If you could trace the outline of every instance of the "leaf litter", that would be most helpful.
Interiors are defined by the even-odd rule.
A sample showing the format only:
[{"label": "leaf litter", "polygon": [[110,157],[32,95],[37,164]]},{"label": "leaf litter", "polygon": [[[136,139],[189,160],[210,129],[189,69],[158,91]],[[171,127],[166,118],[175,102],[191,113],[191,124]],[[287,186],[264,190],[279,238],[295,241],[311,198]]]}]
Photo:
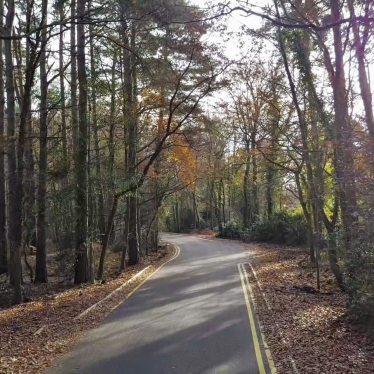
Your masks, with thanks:
[{"label": "leaf litter", "polygon": [[[300,374],[347,374],[351,373],[364,374],[374,373],[374,347],[372,339],[364,329],[351,324],[346,316],[346,299],[343,293],[337,288],[333,277],[327,265],[323,264],[321,270],[321,293],[315,289],[315,269],[309,265],[308,257],[305,252],[300,249],[269,245],[263,245],[251,244],[249,248],[249,259],[256,275],[248,267],[247,272],[254,295],[257,313],[276,364],[278,374],[294,373],[290,358],[294,360],[295,366]],[[264,294],[270,307],[265,303]]]},{"label": "leaf litter", "polygon": [[[139,264],[128,268],[118,275],[118,268],[106,282],[79,286],[69,286],[62,290],[57,284],[36,285],[32,301],[18,306],[0,306],[0,334],[1,338],[0,353],[0,374],[31,374],[42,373],[49,367],[56,356],[67,352],[77,343],[82,333],[92,328],[102,321],[116,306],[123,301],[132,290],[159,267],[173,256],[175,251],[173,246],[165,245],[161,250],[141,259]],[[146,267],[150,267],[133,281],[114,294],[83,317],[76,321],[74,318],[121,286]],[[112,260],[108,259],[107,268],[117,269],[118,265],[118,259],[113,253]]]}]

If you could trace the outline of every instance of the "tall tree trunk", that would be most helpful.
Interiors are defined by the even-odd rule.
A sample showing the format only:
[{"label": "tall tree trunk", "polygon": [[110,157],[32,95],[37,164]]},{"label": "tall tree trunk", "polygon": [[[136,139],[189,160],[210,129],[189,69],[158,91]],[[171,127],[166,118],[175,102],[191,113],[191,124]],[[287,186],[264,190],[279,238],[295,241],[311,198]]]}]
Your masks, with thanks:
[{"label": "tall tree trunk", "polygon": [[91,90],[92,104],[92,121],[91,119],[94,142],[95,162],[95,166],[96,182],[98,186],[97,197],[97,204],[98,226],[100,238],[102,240],[105,234],[105,226],[104,203],[104,195],[102,179],[101,168],[100,152],[98,130],[97,112],[96,97],[96,81],[97,79],[96,66],[94,54],[95,54],[93,40],[94,40],[93,33],[93,26],[91,23],[89,27],[90,33],[90,52],[91,68],[92,86]]},{"label": "tall tree trunk", "polygon": [[266,176],[266,208],[267,216],[268,220],[273,214],[274,210],[274,176],[275,172],[273,167],[271,163],[269,161],[267,165]]},{"label": "tall tree trunk", "polygon": [[[222,193],[221,188],[222,188],[219,177],[215,177],[214,190],[215,210],[215,215],[217,218],[218,227],[220,228],[224,227],[222,225]],[[221,166],[218,166],[217,170],[219,170]]]},{"label": "tall tree trunk", "polygon": [[[115,145],[116,117],[115,115],[116,111],[115,103],[116,97],[116,75],[117,55],[115,51],[113,58],[112,66],[111,70],[112,74],[111,79],[111,94],[110,117],[110,126],[108,142],[109,154],[109,162],[108,166],[109,172],[109,188],[108,209],[110,209],[113,203],[113,196],[115,192],[116,181],[115,168]],[[110,240],[113,243],[115,239],[115,230],[112,229]],[[127,116],[126,111],[123,116]],[[125,158],[126,156],[126,149],[125,151]],[[125,163],[125,167],[127,167],[126,162]],[[109,210],[108,215],[109,217],[110,212]],[[115,226],[115,223],[112,225]]]},{"label": "tall tree trunk", "polygon": [[[17,180],[17,193],[19,196],[18,210],[22,220],[22,204],[24,204],[24,224],[25,228],[24,245],[28,245],[35,234],[35,219],[33,210],[35,199],[35,189],[33,180],[34,176],[34,168],[31,133],[31,97],[35,73],[40,56],[40,51],[37,49],[39,42],[31,43],[31,39],[27,37],[26,48],[26,66],[24,84],[21,78],[23,73],[19,72],[19,83],[20,87],[19,92],[20,97],[19,100],[21,109],[20,114],[18,143],[17,154],[18,163],[17,164],[17,171],[18,175]],[[26,16],[26,33],[30,32],[32,17],[32,5],[28,2]],[[21,42],[17,43],[15,42],[18,55],[16,51],[16,57],[19,64],[22,64]],[[46,14],[46,5],[43,1],[42,6],[42,13],[41,26],[45,22]],[[26,179],[24,184],[24,169],[26,172]]]},{"label": "tall tree trunk", "polygon": [[[16,134],[15,115],[15,98],[14,75],[14,69],[12,51],[12,40],[7,38],[4,43],[5,47],[4,53],[5,53],[6,72],[7,120],[7,135],[9,144],[8,151],[8,170],[9,176],[8,180],[9,186],[9,216],[8,233],[10,256],[10,269],[11,277],[14,288],[14,303],[22,303],[21,273],[21,260],[20,251],[22,223],[22,215],[20,211],[20,207],[22,196],[19,196],[19,187],[16,152],[16,143],[15,138]],[[7,35],[10,38],[12,33],[15,9],[14,0],[9,0],[5,26]]]},{"label": "tall tree trunk", "polygon": [[[199,230],[200,230],[200,216],[198,208],[197,200],[196,195],[196,184],[194,184],[194,189],[192,192],[193,207],[194,213],[194,220],[195,228]],[[157,205],[161,206],[161,202]]]},{"label": "tall tree trunk", "polygon": [[298,172],[296,173],[295,174],[295,179],[298,192],[299,201],[302,208],[304,217],[307,225],[307,242],[309,247],[310,255],[310,261],[315,264],[315,254],[313,236],[313,230],[312,219],[310,211],[308,209],[307,203],[304,198],[304,194],[302,186],[300,179],[300,173]]},{"label": "tall tree trunk", "polygon": [[103,240],[102,248],[100,258],[98,271],[97,276],[98,279],[102,279],[104,270],[105,259],[112,229],[119,200],[119,197],[115,196],[114,197],[114,198],[111,209],[108,219],[107,227]]},{"label": "tall tree trunk", "polygon": [[[133,48],[135,40],[135,28],[133,23],[130,30],[128,26],[124,31],[127,35],[125,42],[127,47],[124,51],[124,83],[127,117],[128,153],[128,178],[131,181],[136,179],[136,166],[137,144],[137,119],[136,114],[135,89],[135,55],[133,52],[129,52],[129,47]],[[137,216],[138,211],[137,206],[137,198],[136,193],[132,193],[129,197],[129,228],[128,243],[129,265],[136,265],[139,261],[139,254],[138,231],[137,225],[138,221]]]},{"label": "tall tree trunk", "polygon": [[[77,80],[77,62],[76,39],[76,10],[77,12],[76,0],[71,0],[70,5],[70,16],[73,21],[70,25],[70,58],[71,62],[70,67],[70,108],[71,118],[70,122],[71,134],[71,141],[70,145],[71,149],[73,163],[73,168],[75,168],[77,152],[78,126],[78,112],[77,89],[78,85]],[[68,210],[70,214],[70,220],[66,221],[67,230],[71,232],[75,231],[75,227],[76,219],[75,214],[76,208],[75,203],[75,199],[71,199],[68,204]],[[73,174],[72,178],[74,181],[75,177]],[[72,181],[73,185],[76,182]]]},{"label": "tall tree trunk", "polygon": [[256,146],[256,134],[252,132],[251,137],[251,150],[253,155],[252,156],[252,198],[251,219],[251,223],[254,223],[257,218],[258,218],[259,212],[258,190],[258,171],[257,158],[255,154]]},{"label": "tall tree trunk", "polygon": [[[35,164],[33,146],[33,131],[31,107],[31,100],[29,100],[27,109],[25,108],[27,112],[26,117],[25,134],[26,138],[25,143],[25,170],[24,193],[24,225],[26,229],[25,241],[25,245],[30,245],[36,246],[36,219],[34,210],[35,208],[35,184],[34,180],[35,168]],[[29,1],[27,2],[26,23],[27,27],[26,32],[30,32],[32,9],[32,5]],[[30,43],[28,39],[26,42],[26,66],[30,66]]]},{"label": "tall tree trunk", "polygon": [[175,197],[175,203],[174,207],[175,215],[175,222],[176,232],[180,233],[181,231],[180,213],[179,198],[179,194],[176,194]]},{"label": "tall tree trunk", "polygon": [[[0,142],[0,274],[5,274],[8,270],[7,250],[6,213],[6,189],[5,166],[5,158],[4,160],[5,151],[4,142]],[[0,40],[0,139],[4,137],[4,121],[5,119],[4,114],[5,108],[4,85],[4,62],[3,60],[4,44],[3,40]],[[4,0],[0,0],[0,28],[4,27],[4,22],[3,18],[4,10]]]},{"label": "tall tree trunk", "polygon": [[222,218],[223,224],[225,224],[227,223],[226,214],[226,194],[224,180],[222,177],[220,180],[221,187],[222,199]]},{"label": "tall tree trunk", "polygon": [[274,71],[271,71],[271,78],[272,82],[271,85],[271,90],[273,93],[272,97],[272,101],[273,105],[269,106],[268,110],[268,114],[270,118],[270,146],[269,148],[271,152],[268,158],[266,166],[266,213],[268,219],[272,216],[274,212],[275,202],[275,188],[277,173],[276,169],[273,162],[276,160],[276,155],[278,139],[279,127],[279,103],[277,91],[276,80],[274,76]]},{"label": "tall tree trunk", "polygon": [[250,163],[251,157],[249,153],[249,141],[247,141],[246,148],[247,157],[246,159],[244,175],[243,180],[243,197],[244,201],[243,212],[243,223],[244,227],[248,227],[250,220],[250,216],[249,189],[249,183]]},{"label": "tall tree trunk", "polygon": [[139,200],[140,202],[138,190],[136,190],[136,205],[137,209],[136,218],[137,219],[136,226],[137,231],[138,245],[139,255],[140,257],[143,253],[142,252],[142,244],[143,246],[141,231],[142,233],[141,226],[141,214],[140,205]]},{"label": "tall tree trunk", "polygon": [[24,202],[24,209],[25,221],[24,225],[26,226],[27,235],[25,244],[28,245],[36,246],[36,227],[35,204],[35,183],[34,179],[35,175],[35,163],[33,145],[33,122],[31,114],[31,107],[29,107],[26,123],[26,130],[25,153],[25,176],[24,189],[25,193]]},{"label": "tall tree trunk", "polygon": [[[61,118],[61,126],[62,148],[62,156],[63,166],[67,171],[68,167],[67,132],[66,117],[66,101],[64,75],[65,68],[64,67],[64,24],[63,26],[64,18],[64,2],[61,2],[59,11],[60,15],[60,24],[59,47],[59,72],[60,94]],[[73,58],[72,61],[73,64]]]},{"label": "tall tree trunk", "polygon": [[[46,53],[47,35],[47,29],[44,27],[42,31],[41,42],[40,67],[40,91],[41,95],[40,104],[40,114],[39,155],[39,166],[38,189],[37,229],[37,248],[36,259],[35,282],[46,283],[48,279],[47,272],[46,228],[46,204],[47,182],[47,148],[48,126],[48,119],[47,96],[48,90]],[[43,0],[43,6],[45,21],[46,23],[47,0]]]},{"label": "tall tree trunk", "polygon": [[[370,34],[370,24],[368,21],[365,25],[361,41],[361,35],[359,25],[357,21],[353,21],[351,25],[354,37],[354,46],[356,57],[358,64],[358,69],[360,88],[365,111],[366,122],[370,136],[374,139],[374,121],[372,95],[365,63],[365,50]],[[347,0],[351,18],[356,18],[354,3],[354,0]],[[370,3],[372,3],[372,0],[366,0],[365,9],[366,7],[366,16],[368,16]]]},{"label": "tall tree trunk", "polygon": [[126,264],[125,259],[126,261],[126,256],[128,244],[128,236],[129,230],[128,226],[129,218],[129,201],[127,196],[126,201],[126,210],[124,222],[124,231],[123,236],[124,234],[124,245],[122,249],[122,253],[121,260],[120,270],[124,270],[126,268]]},{"label": "tall tree trunk", "polygon": [[[340,25],[333,27],[335,59],[335,74],[333,78],[333,89],[334,99],[336,144],[337,160],[337,176],[340,189],[340,201],[342,213],[342,220],[346,233],[347,247],[349,243],[352,229],[358,218],[354,160],[354,148],[353,131],[350,122],[348,108],[346,84],[345,79],[342,37]],[[341,2],[338,0],[331,0],[330,5],[333,24],[340,21],[341,15]]]},{"label": "tall tree trunk", "polygon": [[85,32],[84,28],[85,20],[85,0],[77,0],[77,61],[79,88],[79,126],[76,163],[76,250],[75,273],[74,283],[79,284],[84,283],[89,281],[91,272],[89,268],[87,243],[88,229],[88,212],[87,189],[87,139],[88,135],[87,126],[87,83],[85,57]]},{"label": "tall tree trunk", "polygon": [[[71,92],[71,117],[72,139],[72,145],[74,158],[76,157],[77,151],[78,127],[78,112],[77,103],[78,105],[77,96],[77,66],[76,25],[76,21],[71,23],[70,38],[71,78],[70,86]],[[71,19],[76,20],[77,12],[76,14],[77,9],[76,0],[71,0]],[[75,165],[75,159],[74,162]]]}]

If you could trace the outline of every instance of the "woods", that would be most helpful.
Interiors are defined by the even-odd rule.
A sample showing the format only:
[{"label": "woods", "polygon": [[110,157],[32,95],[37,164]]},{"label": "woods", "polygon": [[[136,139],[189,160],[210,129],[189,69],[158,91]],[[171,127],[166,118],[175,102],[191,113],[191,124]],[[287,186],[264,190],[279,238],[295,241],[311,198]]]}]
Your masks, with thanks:
[{"label": "woods", "polygon": [[[0,2],[0,76],[0,273],[5,274],[13,289],[13,303],[21,303],[28,272],[34,283],[48,283],[48,256],[55,255],[67,279],[81,284],[103,280],[108,250],[121,251],[118,271],[137,264],[142,257],[158,249],[159,231],[189,232],[211,229],[220,237],[307,246],[316,274],[316,288],[320,287],[319,271],[322,262],[327,261],[339,287],[349,295],[349,311],[359,320],[372,320],[373,290],[372,202],[373,156],[372,58],[374,10],[372,1],[334,0],[318,2],[313,0],[273,1],[259,8],[239,0],[232,5],[215,3],[204,9],[184,1],[129,1],[109,2],[77,0],[56,2],[24,0]],[[258,19],[258,28],[244,22],[241,29],[229,30],[228,21],[233,14]],[[234,40],[240,46],[230,55],[211,35]],[[26,261],[30,246],[36,248],[35,267]],[[93,249],[100,246],[99,256]]]},{"label": "woods", "polygon": [[[110,3],[79,1],[42,2],[28,0],[20,3],[9,2],[5,4],[5,19],[1,18],[2,26],[0,75],[1,99],[1,184],[0,188],[1,218],[0,259],[1,273],[7,273],[14,290],[14,303],[22,303],[26,270],[35,283],[46,283],[48,279],[47,256],[55,253],[68,278],[73,277],[75,284],[94,282],[95,278],[102,279],[108,247],[116,244],[123,253],[118,269],[137,264],[141,255],[157,250],[159,226],[157,217],[164,195],[183,188],[185,181],[171,182],[173,171],[164,176],[161,167],[162,160],[201,114],[200,101],[220,86],[220,75],[226,68],[227,62],[211,55],[213,47],[201,40],[208,27],[203,21],[203,12],[196,8],[190,8],[183,2],[137,2],[125,1]],[[35,269],[27,262],[28,252],[36,246]],[[102,245],[100,258],[94,258],[94,243]]]},{"label": "woods", "polygon": [[[56,355],[67,350],[80,333],[89,329],[130,296],[151,274],[173,259],[162,290],[157,282],[147,292],[148,303],[141,304],[142,328],[152,322],[155,342],[161,339],[162,318],[153,319],[161,299],[173,314],[175,301],[188,308],[225,292],[226,302],[218,308],[204,307],[198,310],[223,314],[213,321],[211,313],[177,322],[182,331],[172,336],[195,343],[197,335],[211,341],[216,355],[216,335],[200,332],[204,321],[220,333],[240,323],[238,331],[245,331],[243,321],[232,317],[232,307],[246,307],[230,301],[242,281],[257,309],[253,319],[262,324],[278,369],[289,373],[294,365],[304,372],[371,372],[374,293],[373,166],[374,126],[373,103],[373,45],[374,5],[373,0],[288,0],[207,2],[180,0],[7,0],[0,0],[0,333],[4,337],[0,355],[0,368],[29,373],[43,371]],[[161,242],[161,232],[181,233],[182,250]],[[170,336],[165,332],[162,353],[169,352]],[[248,264],[236,264],[239,254],[247,255]],[[167,282],[174,282],[170,296]],[[285,359],[285,350],[292,360]],[[132,351],[131,339],[126,340]]]},{"label": "woods", "polygon": [[367,305],[372,305],[372,250],[368,217],[371,198],[372,170],[371,161],[372,147],[371,130],[372,102],[370,85],[373,5],[370,1],[355,2],[333,1],[317,3],[313,1],[275,1],[261,9],[265,11],[260,14],[254,5],[238,1],[235,6],[221,5],[222,13],[240,12],[245,16],[257,15],[265,21],[256,31],[245,23],[238,37],[240,41],[239,61],[228,69],[224,98],[217,100],[214,114],[206,113],[203,132],[200,136],[201,149],[194,148],[197,174],[195,186],[167,203],[166,224],[169,229],[180,231],[209,228],[217,232],[219,237],[240,239],[247,242],[256,241],[308,246],[310,261],[315,267],[315,288],[320,289],[320,266],[327,261],[337,283],[349,296],[349,310],[353,318],[371,323],[373,317]]}]

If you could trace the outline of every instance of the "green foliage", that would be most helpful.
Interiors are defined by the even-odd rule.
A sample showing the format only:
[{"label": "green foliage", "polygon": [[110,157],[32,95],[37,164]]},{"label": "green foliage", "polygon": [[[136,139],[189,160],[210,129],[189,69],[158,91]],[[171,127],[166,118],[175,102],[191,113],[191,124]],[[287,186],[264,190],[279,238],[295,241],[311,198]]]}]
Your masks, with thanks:
[{"label": "green foliage", "polygon": [[254,223],[248,228],[246,228],[234,222],[229,222],[219,228],[217,236],[221,238],[235,239],[239,239],[247,242],[251,241],[270,242],[279,244],[296,245],[301,245],[306,243],[307,235],[307,227],[303,215],[298,213],[292,213],[284,211],[273,213],[273,216],[268,219]]},{"label": "green foliage", "polygon": [[351,318],[356,322],[364,323],[374,331],[374,246],[373,239],[374,231],[371,224],[366,224],[373,221],[360,222],[355,229],[354,239],[348,249],[344,253],[345,286],[348,297],[348,312]]},{"label": "green foliage", "polygon": [[[311,68],[310,62],[308,56],[311,50],[306,49],[305,41],[309,39],[308,33],[304,30],[285,30],[282,35],[283,39],[289,47],[289,48],[293,55],[293,61],[295,65],[298,69],[300,73],[301,82],[306,86],[312,82],[314,78]],[[307,43],[309,49],[310,49],[309,43]]]},{"label": "green foliage", "polygon": [[221,238],[243,240],[243,237],[247,234],[247,230],[241,225],[233,221],[230,221],[225,224],[223,224],[219,227],[214,230],[217,231],[217,236]]}]

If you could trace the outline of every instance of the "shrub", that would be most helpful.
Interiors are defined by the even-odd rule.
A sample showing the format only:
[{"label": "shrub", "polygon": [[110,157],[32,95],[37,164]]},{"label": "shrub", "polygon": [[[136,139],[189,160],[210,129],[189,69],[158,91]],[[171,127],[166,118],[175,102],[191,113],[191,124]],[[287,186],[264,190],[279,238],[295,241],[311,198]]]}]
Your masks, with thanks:
[{"label": "shrub", "polygon": [[366,222],[361,222],[355,229],[350,247],[343,255],[344,263],[345,283],[345,287],[348,297],[348,312],[351,318],[356,322],[365,323],[373,333],[374,327],[374,244],[372,240],[374,233],[374,229]]},{"label": "shrub", "polygon": [[246,232],[245,231],[244,227],[240,225],[233,221],[230,221],[225,224],[223,224],[219,227],[214,230],[217,232],[217,237],[228,239],[238,239],[238,240],[242,239],[242,235]]},{"label": "shrub", "polygon": [[229,222],[217,229],[217,237],[232,239],[239,239],[245,242],[255,241],[266,242],[270,242],[279,244],[296,245],[301,245],[306,243],[307,237],[307,228],[305,220],[302,214],[281,211],[276,213],[268,219],[254,223],[247,228],[235,222]]}]

